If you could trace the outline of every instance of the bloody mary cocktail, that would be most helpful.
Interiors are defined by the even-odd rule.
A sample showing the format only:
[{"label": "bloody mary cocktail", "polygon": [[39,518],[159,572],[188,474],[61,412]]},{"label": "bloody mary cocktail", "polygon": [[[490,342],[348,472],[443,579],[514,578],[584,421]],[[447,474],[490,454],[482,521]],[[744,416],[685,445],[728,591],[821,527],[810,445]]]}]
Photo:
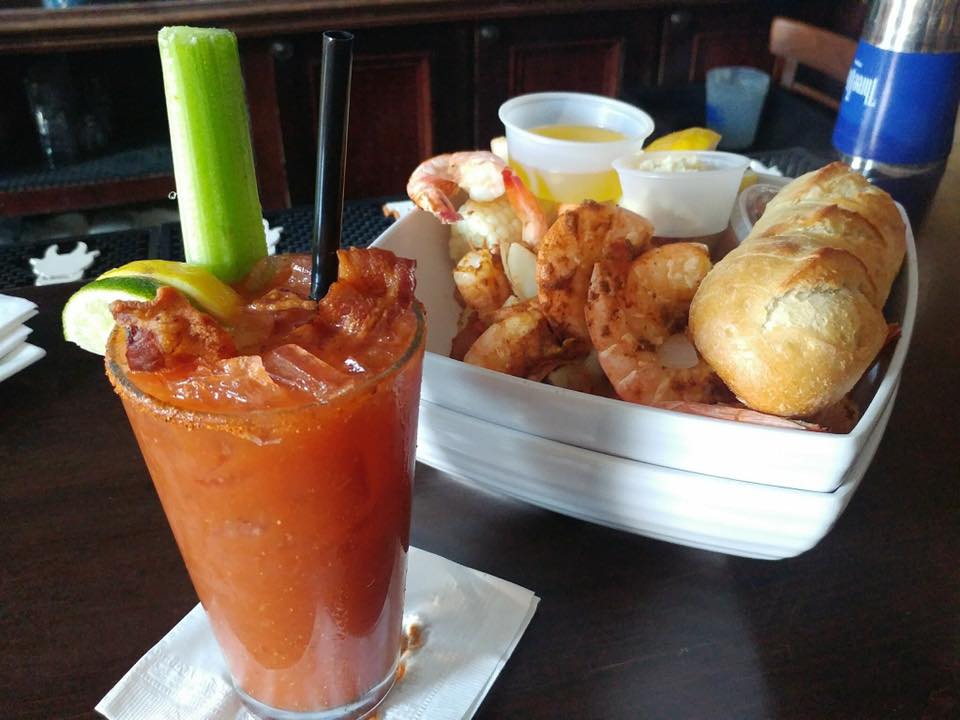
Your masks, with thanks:
[{"label": "bloody mary cocktail", "polygon": [[376,705],[392,685],[399,653],[424,334],[423,312],[413,296],[413,265],[383,250],[341,251],[340,279],[319,303],[307,300],[309,257],[267,258],[236,286],[248,304],[226,327],[195,309],[171,288],[163,288],[152,303],[120,302],[111,307],[118,322],[106,355],[107,373],[120,396],[188,570],[239,690],[256,714],[269,717],[358,717]]}]

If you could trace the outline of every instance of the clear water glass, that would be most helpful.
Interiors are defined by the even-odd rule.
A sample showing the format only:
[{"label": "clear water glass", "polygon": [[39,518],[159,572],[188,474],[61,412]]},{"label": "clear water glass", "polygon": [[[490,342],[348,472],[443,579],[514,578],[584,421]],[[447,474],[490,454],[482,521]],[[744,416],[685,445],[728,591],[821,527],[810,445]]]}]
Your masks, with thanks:
[{"label": "clear water glass", "polygon": [[750,67],[734,66],[715,68],[708,71],[706,77],[706,112],[707,126],[722,135],[718,148],[735,150],[747,148],[753,143],[764,102],[769,88],[770,76],[766,72]]}]

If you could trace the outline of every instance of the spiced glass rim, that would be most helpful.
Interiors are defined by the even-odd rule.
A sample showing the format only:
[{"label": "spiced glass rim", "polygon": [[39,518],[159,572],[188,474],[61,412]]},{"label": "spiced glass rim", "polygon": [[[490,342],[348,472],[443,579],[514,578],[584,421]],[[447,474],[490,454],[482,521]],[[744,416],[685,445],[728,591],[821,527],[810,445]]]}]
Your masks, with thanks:
[{"label": "spiced glass rim", "polygon": [[368,391],[390,376],[400,373],[420,351],[424,347],[426,325],[425,310],[422,304],[415,300],[412,306],[417,321],[416,330],[408,345],[400,357],[385,369],[323,400],[313,400],[294,405],[274,408],[242,409],[230,412],[202,411],[181,407],[157,398],[138,387],[127,375],[126,370],[114,359],[114,346],[120,342],[118,333],[122,331],[121,326],[115,325],[108,340],[105,356],[106,372],[116,392],[124,399],[129,398],[156,415],[168,418],[175,418],[179,423],[207,427],[225,427],[231,425],[260,425],[268,418],[274,422],[287,416],[300,416],[304,413],[326,411],[340,402]]}]

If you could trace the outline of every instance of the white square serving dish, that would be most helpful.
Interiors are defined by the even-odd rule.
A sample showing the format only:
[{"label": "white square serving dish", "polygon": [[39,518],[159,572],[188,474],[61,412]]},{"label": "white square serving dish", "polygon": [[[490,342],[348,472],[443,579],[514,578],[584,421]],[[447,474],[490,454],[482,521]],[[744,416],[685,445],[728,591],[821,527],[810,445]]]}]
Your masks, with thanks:
[{"label": "white square serving dish", "polygon": [[813,547],[828,533],[849,503],[876,451],[893,407],[893,393],[864,447],[839,486],[834,492],[816,492],[752,483],[679,470],[616,457],[541,438],[483,421],[426,401],[421,402],[417,460],[457,477],[461,481],[580,519],[669,542],[733,555],[772,560],[793,557]]},{"label": "white square serving dish", "polygon": [[800,491],[832,493],[845,485],[870,444],[880,442],[874,431],[882,430],[894,398],[913,329],[917,299],[917,259],[913,234],[907,221],[907,250],[904,268],[893,287],[886,309],[887,319],[900,324],[901,333],[892,352],[887,350],[854,391],[863,415],[852,432],[842,435],[758,426],[684,414],[576,392],[475,367],[449,358],[450,342],[456,331],[459,308],[455,300],[448,244],[449,229],[431,215],[418,210],[403,217],[380,236],[373,244],[417,260],[418,296],[427,309],[428,333],[422,392],[425,411],[420,422],[421,460],[480,483],[489,471],[483,462],[458,463],[441,458],[430,437],[448,437],[433,423],[457,421],[458,428],[475,427],[473,442],[485,447],[484,461],[501,452],[496,443],[485,440],[482,434],[506,429],[521,434],[510,445],[512,454],[523,454],[523,435],[664,469]]}]

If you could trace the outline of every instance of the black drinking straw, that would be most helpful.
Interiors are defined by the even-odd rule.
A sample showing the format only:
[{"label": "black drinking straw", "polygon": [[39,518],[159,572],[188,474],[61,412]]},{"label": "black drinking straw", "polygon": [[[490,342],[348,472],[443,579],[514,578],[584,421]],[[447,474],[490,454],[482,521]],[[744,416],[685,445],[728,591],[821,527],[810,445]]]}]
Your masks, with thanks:
[{"label": "black drinking straw", "polygon": [[338,270],[337,251],[340,247],[350,88],[351,83],[353,34],[343,31],[323,32],[323,46],[319,108],[317,175],[315,197],[315,212],[312,236],[313,255],[310,299],[320,300],[336,279]]}]

